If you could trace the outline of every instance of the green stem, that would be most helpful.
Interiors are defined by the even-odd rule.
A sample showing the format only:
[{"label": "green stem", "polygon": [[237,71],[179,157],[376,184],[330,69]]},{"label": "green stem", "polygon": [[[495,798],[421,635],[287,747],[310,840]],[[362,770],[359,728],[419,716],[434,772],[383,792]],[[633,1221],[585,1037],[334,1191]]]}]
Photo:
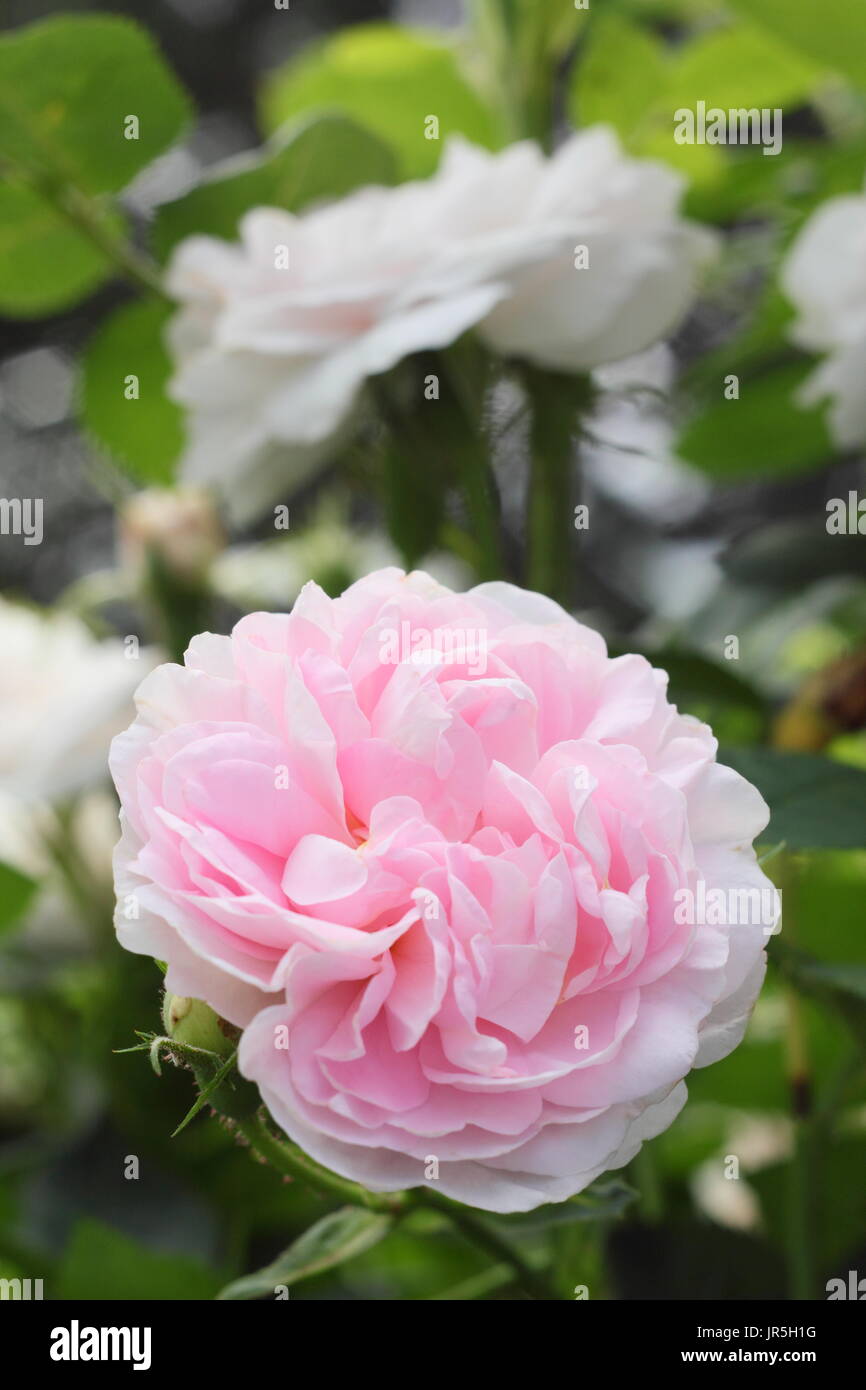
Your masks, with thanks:
[{"label": "green stem", "polygon": [[605,1259],[609,1222],[604,1219],[591,1222],[573,1222],[560,1228],[555,1232],[556,1256],[554,1269],[556,1286],[562,1297],[573,1298],[578,1287],[585,1286],[592,1301],[610,1301],[610,1292]]},{"label": "green stem", "polygon": [[[407,444],[413,456],[411,467],[427,470],[430,479],[439,481],[439,486],[460,486],[471,529],[473,563],[481,580],[503,577],[499,497],[482,423],[484,403],[486,360],[465,342],[409,364],[416,377],[410,396],[401,391],[397,376],[372,378],[369,386],[379,412],[400,455],[405,454]],[[417,405],[421,375],[434,375],[438,380],[440,393],[422,421]],[[416,505],[424,505],[424,490],[428,480],[423,479]],[[391,463],[402,467],[402,457],[396,457]]]},{"label": "green stem", "polygon": [[501,1237],[483,1218],[471,1208],[455,1204],[427,1186],[415,1192],[412,1199],[414,1205],[434,1209],[445,1215],[470,1242],[492,1257],[495,1263],[507,1264],[514,1272],[516,1281],[530,1299],[542,1301],[558,1301],[557,1296],[540,1273],[531,1266],[517,1249]]},{"label": "green stem", "polygon": [[158,631],[158,635],[171,660],[183,665],[185,651],[194,635],[208,629],[212,620],[212,597],[208,589],[206,575],[186,579],[175,573],[162,557],[155,546],[147,551],[144,590]]},{"label": "green stem", "polygon": [[452,437],[452,448],[458,464],[468,517],[478,551],[477,568],[480,580],[498,579],[503,576],[500,499],[496,480],[490,459],[488,438],[483,423],[488,376],[487,358],[471,341],[464,339],[436,355],[447,394],[447,411]]},{"label": "green stem", "polygon": [[664,1211],[663,1194],[654,1155],[648,1143],[644,1143],[633,1161],[633,1169],[635,1184],[640,1194],[639,1206],[644,1219],[650,1224],[657,1224],[663,1219]]},{"label": "green stem", "polygon": [[809,1123],[804,1117],[795,1121],[794,1152],[792,1156],[788,1178],[789,1184],[789,1217],[788,1244],[790,1297],[795,1300],[811,1300],[816,1297],[815,1264],[814,1178],[815,1136]]},{"label": "green stem", "polygon": [[498,112],[509,142],[520,139],[526,133],[523,124],[521,104],[515,86],[513,51],[514,36],[501,0],[473,0],[473,23],[478,51],[487,59],[488,95],[493,106]]},{"label": "green stem", "polygon": [[466,509],[476,549],[476,567],[479,579],[483,581],[498,579],[503,576],[499,496],[495,478],[482,437],[467,434],[465,438],[455,442],[454,451],[457,457]]},{"label": "green stem", "polygon": [[574,487],[577,466],[573,440],[579,416],[588,407],[591,397],[590,378],[574,378],[533,368],[525,370],[524,377],[532,405],[531,452],[532,459],[527,508],[527,581],[530,588],[545,594],[568,607],[572,599],[575,564]]},{"label": "green stem", "polygon": [[[815,1169],[817,1154],[817,1133],[813,1122],[811,1072],[808,1050],[808,1039],[801,998],[791,986],[786,986],[786,1052],[794,1134],[794,1148],[788,1176],[788,1252],[790,1295],[794,1300],[810,1300],[815,1297],[816,1239],[816,1203],[817,1183]],[[794,899],[798,876],[798,866],[795,856],[784,852],[780,863],[785,931],[787,938],[796,940]]]},{"label": "green stem", "polygon": [[278,1139],[270,1130],[262,1114],[235,1120],[236,1127],[258,1154],[280,1173],[302,1181],[325,1195],[346,1203],[393,1216],[401,1215],[414,1208],[431,1208],[443,1214],[473,1243],[500,1263],[507,1263],[513,1272],[515,1279],[531,1299],[550,1299],[554,1297],[543,1280],[516,1249],[503,1240],[471,1209],[453,1204],[428,1188],[412,1193],[372,1193],[359,1185],[319,1166],[295,1146]]},{"label": "green stem", "polygon": [[554,128],[554,99],[557,71],[577,27],[578,17],[567,12],[558,18],[550,14],[553,7],[536,0],[534,5],[527,0],[473,0],[474,26],[479,50],[487,57],[490,94],[510,141],[529,138],[549,149]]},{"label": "green stem", "polygon": [[238,1130],[261,1157],[283,1175],[299,1179],[327,1196],[338,1198],[341,1202],[388,1214],[396,1214],[406,1208],[408,1200],[404,1193],[381,1194],[371,1193],[361,1186],[321,1167],[296,1147],[280,1140],[271,1132],[260,1113],[251,1117],[234,1121]]}]

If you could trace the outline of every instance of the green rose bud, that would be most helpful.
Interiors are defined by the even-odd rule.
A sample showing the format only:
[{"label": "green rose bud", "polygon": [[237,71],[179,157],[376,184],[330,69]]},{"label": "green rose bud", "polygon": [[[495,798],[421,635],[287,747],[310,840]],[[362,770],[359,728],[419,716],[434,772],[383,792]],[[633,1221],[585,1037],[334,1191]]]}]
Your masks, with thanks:
[{"label": "green rose bud", "polygon": [[207,1004],[195,999],[165,993],[161,1015],[166,1034],[178,1042],[210,1051],[226,1058],[232,1051],[236,1042],[237,1030],[220,1018]]}]

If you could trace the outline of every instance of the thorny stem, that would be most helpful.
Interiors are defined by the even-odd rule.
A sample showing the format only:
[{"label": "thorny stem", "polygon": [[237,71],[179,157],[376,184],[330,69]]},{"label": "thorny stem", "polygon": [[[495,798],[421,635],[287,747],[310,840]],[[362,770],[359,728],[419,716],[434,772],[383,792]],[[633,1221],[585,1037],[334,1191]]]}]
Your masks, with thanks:
[{"label": "thorny stem", "polygon": [[472,1209],[455,1204],[428,1188],[412,1192],[374,1193],[319,1166],[294,1146],[279,1139],[272,1133],[261,1112],[251,1118],[235,1121],[237,1129],[257,1153],[279,1172],[302,1181],[326,1195],[369,1210],[398,1217],[414,1209],[432,1209],[447,1217],[467,1239],[499,1263],[508,1265],[516,1282],[531,1299],[546,1300],[555,1298],[543,1279],[514,1247],[504,1240]]},{"label": "thorny stem", "polygon": [[271,1132],[261,1113],[247,1119],[234,1120],[237,1129],[255,1151],[273,1167],[286,1176],[299,1179],[323,1193],[350,1204],[386,1214],[397,1215],[408,1207],[408,1199],[404,1193],[380,1194],[370,1192],[361,1186],[319,1166],[296,1147],[280,1140]]}]

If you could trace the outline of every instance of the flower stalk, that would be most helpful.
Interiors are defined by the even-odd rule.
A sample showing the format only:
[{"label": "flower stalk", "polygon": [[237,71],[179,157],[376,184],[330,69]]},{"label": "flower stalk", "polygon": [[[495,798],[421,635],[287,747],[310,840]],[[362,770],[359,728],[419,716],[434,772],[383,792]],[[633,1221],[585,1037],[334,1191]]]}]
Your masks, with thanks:
[{"label": "flower stalk", "polygon": [[[814,1170],[817,1157],[816,1135],[813,1120],[811,1069],[806,1026],[801,999],[794,989],[785,985],[785,1045],[793,1131],[793,1150],[788,1177],[788,1251],[789,1295],[796,1300],[810,1300],[816,1296],[816,1175]],[[782,892],[785,907],[784,928],[789,943],[796,940],[795,898],[799,868],[796,856],[784,851],[780,861]]]},{"label": "flower stalk", "polygon": [[276,1170],[286,1176],[301,1180],[321,1193],[345,1203],[385,1214],[396,1215],[408,1209],[408,1198],[404,1192],[377,1194],[322,1167],[313,1161],[296,1146],[276,1137],[267,1124],[263,1112],[259,1111],[251,1117],[235,1120],[237,1131],[246,1139],[252,1149]]},{"label": "flower stalk", "polygon": [[531,468],[527,504],[527,582],[529,587],[545,594],[568,607],[572,599],[575,564],[574,496],[578,463],[574,440],[580,416],[588,409],[593,394],[589,377],[575,378],[527,366],[522,376],[531,402]]},{"label": "flower stalk", "polygon": [[[243,1114],[230,1105],[225,1115],[255,1153],[282,1175],[301,1181],[327,1197],[371,1211],[397,1217],[405,1215],[414,1209],[429,1209],[445,1216],[472,1244],[492,1257],[494,1261],[508,1266],[515,1281],[530,1299],[548,1300],[556,1297],[543,1278],[514,1246],[503,1238],[477,1213],[470,1208],[453,1203],[428,1187],[407,1192],[375,1193],[319,1165],[295,1145],[273,1133],[263,1108],[252,1114]],[[220,1109],[221,1091],[208,1098],[215,1108]]]}]

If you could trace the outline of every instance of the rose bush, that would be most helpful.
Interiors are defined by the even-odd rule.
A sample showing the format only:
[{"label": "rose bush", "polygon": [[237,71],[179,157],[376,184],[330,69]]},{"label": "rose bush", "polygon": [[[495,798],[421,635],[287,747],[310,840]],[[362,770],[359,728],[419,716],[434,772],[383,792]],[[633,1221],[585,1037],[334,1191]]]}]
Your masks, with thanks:
[{"label": "rose bush", "polygon": [[717,763],[711,730],[668,704],[665,677],[640,656],[609,657],[602,639],[546,598],[495,582],[458,595],[425,576],[389,569],[367,576],[335,600],[308,584],[289,615],[254,614],[240,621],[229,638],[204,634],[192,641],[184,667],[164,665],[138,691],[138,719],[113,745],[112,769],[122,802],[123,837],[116,853],[118,934],[127,948],[168,961],[167,989],[205,1000],[244,1031],[239,1062],[285,1131],[320,1162],[379,1191],[418,1185],[431,1157],[439,1163],[439,1190],[479,1207],[508,1212],[566,1198],[606,1169],[623,1164],[679,1111],[688,1070],[725,1056],[739,1041],[763,975],[765,925],[696,924],[676,909],[683,892],[764,888],[751,843],[768,821],[765,802],[741,776]]},{"label": "rose bush", "polygon": [[[416,351],[444,348],[474,327],[494,352],[565,372],[585,371],[642,349],[673,328],[692,302],[698,270],[714,245],[711,234],[678,216],[683,180],[663,164],[627,157],[610,129],[600,126],[569,138],[550,159],[532,142],[521,142],[496,155],[457,139],[451,140],[435,177],[393,188],[372,187],[299,216],[277,209],[255,208],[242,219],[238,246],[200,235],[180,244],[168,272],[168,289],[182,303],[169,331],[176,367],[170,391],[187,412],[189,442],[182,468],[187,481],[217,484],[238,514],[252,514],[285,484],[287,447],[296,477],[312,466],[349,421],[363,383]],[[576,269],[576,249],[585,246],[589,263]]]}]

